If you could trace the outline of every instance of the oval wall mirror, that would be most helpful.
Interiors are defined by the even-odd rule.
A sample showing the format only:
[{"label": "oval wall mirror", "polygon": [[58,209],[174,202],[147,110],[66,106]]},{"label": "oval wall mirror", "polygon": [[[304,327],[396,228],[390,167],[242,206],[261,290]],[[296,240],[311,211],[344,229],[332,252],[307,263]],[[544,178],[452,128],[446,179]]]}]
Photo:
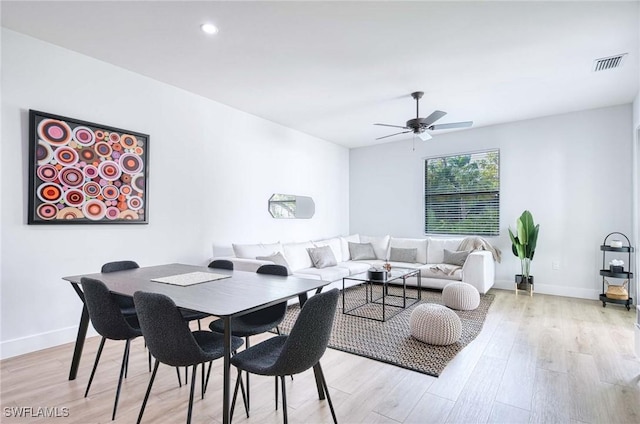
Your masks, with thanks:
[{"label": "oval wall mirror", "polygon": [[307,219],[312,218],[315,212],[315,204],[312,197],[282,194],[273,194],[269,200],[269,212],[273,218],[282,219]]}]

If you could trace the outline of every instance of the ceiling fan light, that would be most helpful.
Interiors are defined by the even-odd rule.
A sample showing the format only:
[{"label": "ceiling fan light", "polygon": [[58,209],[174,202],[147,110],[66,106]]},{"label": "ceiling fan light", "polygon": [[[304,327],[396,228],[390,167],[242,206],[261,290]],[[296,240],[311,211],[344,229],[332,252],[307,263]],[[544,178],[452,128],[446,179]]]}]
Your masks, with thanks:
[{"label": "ceiling fan light", "polygon": [[205,23],[200,26],[200,27],[203,32],[210,35],[217,34],[218,32],[218,28],[214,25],[210,23]]},{"label": "ceiling fan light", "polygon": [[432,136],[427,132],[421,132],[423,133],[419,133],[418,135],[422,141],[426,141],[432,139]]}]

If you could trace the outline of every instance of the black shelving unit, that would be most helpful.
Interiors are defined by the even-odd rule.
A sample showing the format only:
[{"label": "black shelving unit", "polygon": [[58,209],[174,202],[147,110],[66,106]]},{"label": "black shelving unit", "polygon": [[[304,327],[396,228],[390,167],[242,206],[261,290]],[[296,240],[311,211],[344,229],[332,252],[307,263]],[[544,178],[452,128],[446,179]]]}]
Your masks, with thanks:
[{"label": "black shelving unit", "polygon": [[[630,244],[629,238],[621,232],[612,232],[606,236],[600,249],[603,253],[603,263],[602,268],[599,273],[602,277],[602,291],[599,297],[605,308],[607,303],[624,304],[628,311],[633,303],[633,299],[629,296],[627,300],[606,298],[605,279],[607,277],[617,279],[628,279],[629,281],[628,290],[630,291],[633,274],[631,271],[631,260],[634,249]],[[609,269],[607,269],[607,252],[626,253],[627,255],[627,261],[625,262],[626,270],[623,268],[623,272],[613,272]],[[607,244],[608,239],[614,235],[621,235],[626,241],[626,246],[618,247],[613,247]]]}]

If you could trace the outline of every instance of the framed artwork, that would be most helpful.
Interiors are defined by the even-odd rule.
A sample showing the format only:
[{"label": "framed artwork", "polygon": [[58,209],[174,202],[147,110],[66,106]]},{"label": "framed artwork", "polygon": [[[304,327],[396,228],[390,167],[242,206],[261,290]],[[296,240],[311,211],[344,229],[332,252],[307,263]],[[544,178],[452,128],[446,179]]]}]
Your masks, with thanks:
[{"label": "framed artwork", "polygon": [[37,111],[29,110],[29,183],[28,224],[148,224],[148,171],[149,135]]}]

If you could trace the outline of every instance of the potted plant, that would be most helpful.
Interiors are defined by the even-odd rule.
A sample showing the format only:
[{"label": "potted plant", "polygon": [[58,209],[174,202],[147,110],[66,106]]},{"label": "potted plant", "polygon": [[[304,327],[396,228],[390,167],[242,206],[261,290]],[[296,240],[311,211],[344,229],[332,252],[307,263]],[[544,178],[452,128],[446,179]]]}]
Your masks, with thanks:
[{"label": "potted plant", "polygon": [[534,256],[539,228],[539,224],[535,226],[531,212],[526,209],[517,220],[516,231],[515,235],[509,227],[509,233],[512,244],[512,252],[521,260],[521,274],[516,276],[517,289],[529,289],[533,284],[533,277],[530,273],[530,263]]}]

